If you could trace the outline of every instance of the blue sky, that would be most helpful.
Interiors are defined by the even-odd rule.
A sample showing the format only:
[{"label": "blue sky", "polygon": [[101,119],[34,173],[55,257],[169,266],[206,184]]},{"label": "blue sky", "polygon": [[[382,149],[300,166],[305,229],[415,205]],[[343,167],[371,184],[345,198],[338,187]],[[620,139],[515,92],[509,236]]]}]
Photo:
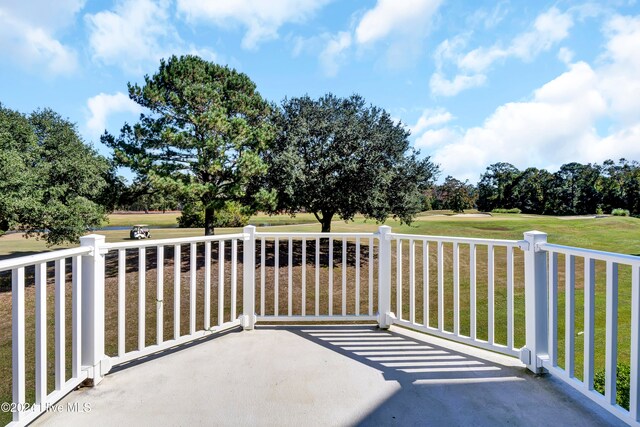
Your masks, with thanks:
[{"label": "blue sky", "polygon": [[342,97],[358,92],[369,102],[382,107],[411,130],[413,145],[441,165],[442,177],[450,175],[475,182],[488,164],[506,160],[521,169],[532,166],[554,169],[567,162],[601,162],[607,158],[640,160],[640,5],[633,0],[587,2],[579,1],[546,1],[347,0],[128,0],[106,1],[62,0],[0,0],[0,103],[26,113],[48,106],[77,124],[79,132],[104,155],[110,152],[99,144],[99,135],[106,129],[116,134],[125,121],[134,122],[141,110],[127,97],[127,82],[140,82],[157,69],[160,58],[189,53],[235,68],[251,76],[264,98],[275,102],[307,93],[315,98],[330,91]]}]

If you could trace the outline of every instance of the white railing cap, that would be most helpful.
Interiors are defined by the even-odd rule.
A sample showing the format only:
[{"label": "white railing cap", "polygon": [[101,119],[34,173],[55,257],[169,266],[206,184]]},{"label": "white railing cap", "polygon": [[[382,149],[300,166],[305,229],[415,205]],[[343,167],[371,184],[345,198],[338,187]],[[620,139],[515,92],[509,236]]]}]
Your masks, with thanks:
[{"label": "white railing cap", "polygon": [[0,261],[0,271],[4,271],[38,264],[53,261],[79,255],[86,255],[92,252],[92,247],[77,247],[75,248],[59,250],[33,255],[18,257]]},{"label": "white railing cap", "polygon": [[391,233],[391,238],[398,239],[408,239],[439,242],[471,244],[478,244],[504,246],[511,246],[515,247],[519,246],[519,241],[515,240],[495,239],[471,238],[444,236],[418,235],[395,233]]},{"label": "white railing cap", "polygon": [[212,241],[242,239],[246,236],[246,233],[237,233],[233,234],[226,234],[206,236],[199,236],[179,238],[148,240],[139,240],[131,242],[106,243],[103,247],[109,250],[116,249],[127,249],[160,246],[167,246],[179,244],[194,243],[202,243]]},{"label": "white railing cap", "polygon": [[614,262],[615,263],[631,265],[640,265],[640,256],[610,252],[574,247],[560,245],[547,243],[539,243],[537,246],[539,250],[564,254],[597,260]]}]

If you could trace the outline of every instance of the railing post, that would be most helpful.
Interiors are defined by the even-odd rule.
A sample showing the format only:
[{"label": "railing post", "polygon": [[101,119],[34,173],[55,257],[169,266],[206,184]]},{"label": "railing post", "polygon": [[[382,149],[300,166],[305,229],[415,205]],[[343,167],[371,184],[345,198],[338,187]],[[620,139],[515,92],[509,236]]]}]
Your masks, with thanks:
[{"label": "railing post", "polygon": [[88,370],[88,385],[97,385],[110,369],[110,361],[105,354],[104,347],[105,325],[104,321],[105,317],[105,257],[101,247],[105,244],[105,236],[92,234],[80,238],[81,247],[92,247],[92,252],[82,258],[82,293],[81,356],[83,368]]},{"label": "railing post", "polygon": [[247,226],[242,230],[245,235],[243,243],[243,304],[242,325],[244,330],[253,330],[256,321],[255,308],[255,226]]},{"label": "railing post", "polygon": [[525,270],[525,309],[526,343],[520,354],[521,361],[526,364],[528,369],[536,373],[542,373],[542,361],[548,357],[548,296],[547,253],[539,249],[536,245],[547,242],[547,234],[539,231],[524,232],[524,239],[528,244],[524,254]]},{"label": "railing post", "polygon": [[378,282],[378,324],[381,329],[388,329],[393,322],[395,315],[391,311],[391,231],[391,227],[387,226],[380,226],[378,234],[379,236],[379,249],[378,260],[379,266],[378,271],[379,275]]}]

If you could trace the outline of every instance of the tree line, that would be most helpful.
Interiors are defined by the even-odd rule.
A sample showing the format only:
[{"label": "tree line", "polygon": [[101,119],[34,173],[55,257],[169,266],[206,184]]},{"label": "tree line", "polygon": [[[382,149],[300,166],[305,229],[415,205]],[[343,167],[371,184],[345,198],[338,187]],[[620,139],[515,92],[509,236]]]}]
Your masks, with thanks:
[{"label": "tree line", "polygon": [[158,72],[145,78],[143,85],[128,85],[129,97],[146,110],[136,124],[123,126],[119,135],[104,134],[100,141],[114,150],[114,163],[132,169],[139,178],[161,193],[175,195],[184,205],[181,226],[204,226],[205,234],[212,234],[222,219],[240,222],[256,211],[296,213],[302,211],[314,213],[324,232],[330,231],[332,219],[339,217],[348,221],[358,214],[381,221],[392,215],[407,223],[421,210],[421,194],[434,183],[438,168],[427,158],[420,159],[410,146],[409,133],[401,123],[395,123],[386,111],[368,104],[358,95],[342,98],[328,94],[316,100],[306,96],[282,100],[281,106],[265,101],[249,77],[230,68],[187,55],[162,60]]},{"label": "tree line", "polygon": [[425,193],[424,210],[437,209],[448,209],[458,212],[473,208],[486,212],[508,210],[530,214],[559,215],[609,214],[616,210],[626,211],[633,216],[640,216],[640,162],[620,159],[617,163],[609,159],[600,164],[582,164],[574,162],[562,165],[556,173],[532,167],[521,171],[511,164],[502,162],[488,166],[476,186],[448,176],[442,184],[433,186]]},{"label": "tree line", "polygon": [[[106,159],[82,141],[74,125],[49,109],[25,115],[0,106],[0,233],[12,229],[45,239],[51,244],[77,240],[80,235],[105,223],[107,213],[117,208],[141,210],[181,209],[180,227],[202,227],[208,235],[218,226],[243,226],[254,212],[285,213],[312,212],[324,232],[330,231],[332,219],[352,220],[357,213],[381,222],[391,216],[409,224],[418,212],[431,209],[448,209],[460,211],[474,207],[483,211],[516,208],[527,213],[564,215],[602,212],[619,207],[640,215],[640,168],[638,162],[606,161],[602,165],[569,163],[554,174],[534,167],[521,171],[506,162],[489,166],[476,185],[448,177],[438,186],[439,167],[411,147],[408,129],[380,108],[369,104],[358,94],[343,98],[330,94],[314,99],[307,96],[285,98],[279,105],[265,100],[247,74],[189,55],[161,60],[157,73],[145,76],[143,84],[128,84],[129,97],[145,109],[135,124],[124,123],[118,135],[106,132],[100,139],[114,154]],[[131,185],[116,173],[123,166],[136,173]]]},{"label": "tree line", "polygon": [[[296,213],[303,211],[313,213],[320,223],[322,231],[330,231],[332,218],[351,220],[357,213],[382,222],[390,215],[408,223],[422,208],[422,195],[435,181],[439,169],[427,158],[422,158],[411,147],[405,125],[394,121],[386,111],[368,104],[358,95],[342,98],[328,94],[316,100],[306,96],[282,100],[280,105],[266,101],[248,76],[233,69],[188,55],[161,60],[157,73],[144,77],[144,85],[128,84],[129,97],[145,110],[136,123],[125,123],[118,135],[104,134],[100,141],[113,150],[112,158],[106,159],[82,142],[74,125],[47,110],[59,122],[64,122],[65,131],[55,130],[43,137],[36,120],[4,108],[5,121],[0,121],[0,150],[8,159],[0,159],[6,172],[0,179],[0,233],[13,228],[43,238],[52,244],[75,240],[85,232],[104,223],[107,213],[117,207],[182,207],[180,225],[203,227],[206,234],[212,234],[216,226],[243,225],[255,211]],[[137,175],[130,186],[114,172],[120,167],[127,167]],[[65,163],[63,176],[41,174],[50,164]],[[27,141],[14,132],[15,121],[22,123],[30,136]],[[14,169],[32,177],[43,176],[31,185],[29,180],[18,179]],[[40,154],[51,148],[47,141],[56,140],[53,153],[43,158]],[[70,144],[74,145],[62,154],[54,151]],[[24,196],[30,194],[39,195],[34,201]]]}]

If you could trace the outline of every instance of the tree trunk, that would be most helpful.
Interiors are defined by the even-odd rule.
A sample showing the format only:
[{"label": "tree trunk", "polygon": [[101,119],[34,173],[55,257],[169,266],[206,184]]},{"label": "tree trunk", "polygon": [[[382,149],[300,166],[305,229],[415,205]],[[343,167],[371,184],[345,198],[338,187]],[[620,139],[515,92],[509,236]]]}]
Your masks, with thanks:
[{"label": "tree trunk", "polygon": [[214,221],[214,212],[215,214],[213,207],[205,207],[205,236],[214,235],[214,229],[213,225]]},{"label": "tree trunk", "polygon": [[331,231],[331,225],[332,219],[334,215],[333,213],[323,213],[322,218],[320,221],[321,223],[321,232],[327,232],[327,233]]}]

